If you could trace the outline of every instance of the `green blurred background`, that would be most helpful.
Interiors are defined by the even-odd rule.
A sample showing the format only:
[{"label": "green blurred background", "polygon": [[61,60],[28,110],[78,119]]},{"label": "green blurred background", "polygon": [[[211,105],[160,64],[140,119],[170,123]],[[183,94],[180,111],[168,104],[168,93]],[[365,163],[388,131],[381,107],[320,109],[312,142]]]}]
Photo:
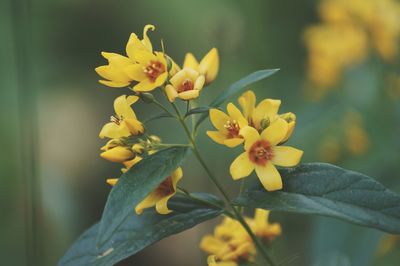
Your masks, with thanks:
[{"label": "green blurred background", "polygon": [[[393,190],[400,192],[400,122],[400,88],[387,83],[387,74],[400,75],[399,60],[389,66],[378,60],[373,54],[363,63],[353,66],[345,72],[342,83],[331,93],[318,101],[310,101],[305,94],[307,52],[303,43],[303,32],[307,26],[318,22],[317,1],[274,1],[190,0],[148,1],[29,0],[6,0],[0,2],[1,63],[0,92],[1,141],[0,166],[0,251],[1,265],[54,265],[76,238],[88,227],[99,219],[110,188],[104,179],[119,175],[119,166],[99,158],[99,149],[104,143],[98,137],[99,131],[111,113],[113,100],[117,95],[129,92],[122,89],[110,89],[99,84],[94,68],[105,63],[99,54],[102,50],[122,53],[130,33],[137,32],[140,36],[144,25],[150,23],[156,25],[156,31],[150,34],[153,44],[160,49],[158,40],[163,38],[168,53],[181,64],[185,53],[191,51],[200,59],[214,45],[220,52],[221,64],[219,78],[202,93],[201,103],[206,104],[231,83],[253,71],[264,68],[280,68],[279,73],[253,86],[259,100],[266,97],[282,99],[281,112],[293,111],[297,114],[298,123],[290,144],[305,150],[304,162],[319,161],[331,161],[341,166],[371,175]],[[392,248],[386,235],[375,230],[361,228],[331,219],[273,212],[272,220],[282,223],[283,236],[277,239],[271,252],[284,265],[397,265],[400,260],[400,244]],[[210,232],[217,221],[210,221],[188,231],[164,240],[118,265],[206,265],[206,256],[197,248],[201,237]],[[203,133],[210,125],[208,121],[203,125],[199,140],[210,165],[233,196],[239,185],[231,180],[228,170],[229,164],[239,152],[216,145]],[[362,152],[353,154],[347,150],[343,122],[349,114],[355,114],[357,121],[361,120],[367,141]],[[200,166],[190,157],[185,162],[183,185],[191,191],[207,191],[215,193]],[[160,120],[149,125],[152,132],[159,135],[167,142],[183,141],[176,133],[178,126]],[[158,111],[147,105],[136,105],[139,118],[145,118]]]}]

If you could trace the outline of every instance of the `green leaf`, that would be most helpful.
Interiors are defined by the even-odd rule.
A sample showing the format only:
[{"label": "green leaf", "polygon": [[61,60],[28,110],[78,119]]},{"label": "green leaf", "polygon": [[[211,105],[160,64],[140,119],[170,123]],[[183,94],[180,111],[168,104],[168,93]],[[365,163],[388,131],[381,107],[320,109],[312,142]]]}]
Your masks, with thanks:
[{"label": "green leaf", "polygon": [[[261,70],[254,72],[239,80],[234,83],[219,95],[210,105],[211,108],[215,108],[220,106],[224,102],[234,95],[240,92],[245,89],[250,85],[256,82],[266,78],[276,73],[280,69],[264,69],[266,70]],[[200,125],[209,114],[208,112],[202,114],[198,120],[196,124],[196,129]]]},{"label": "green leaf", "polygon": [[321,163],[312,163],[308,164],[304,164],[292,169],[284,169],[280,170],[283,181],[283,191],[267,192],[258,182],[250,188],[240,197],[234,200],[234,204],[241,206],[256,208],[262,208],[277,211],[282,211],[309,214],[315,214],[337,218],[360,225],[375,228],[390,233],[400,234],[400,196],[384,187],[384,186],[375,180],[365,175],[352,171],[347,170],[333,165]]},{"label": "green leaf", "polygon": [[[173,210],[172,214],[164,215],[157,214],[154,209],[148,209],[144,211],[142,215],[136,215],[132,209],[127,218],[124,222],[107,242],[100,246],[96,246],[96,239],[99,228],[99,224],[94,225],[89,229],[79,238],[59,261],[59,266],[85,266],[89,265],[104,266],[112,265],[138,252],[148,246],[164,238],[188,229],[200,223],[218,216],[222,213],[222,209],[218,209],[195,200],[180,195],[176,195],[168,202],[169,208]],[[219,206],[223,204],[219,199],[212,195],[204,193],[197,193],[193,195],[202,200],[211,202]]]},{"label": "green leaf", "polygon": [[185,114],[185,117],[187,117],[194,114],[204,113],[208,113],[209,110],[215,107],[205,106],[201,106],[203,107],[199,107],[191,109]]},{"label": "green leaf", "polygon": [[144,124],[148,123],[148,122],[162,118],[172,118],[174,117],[169,114],[165,112],[163,112],[158,114],[157,114],[143,121]]},{"label": "green leaf", "polygon": [[102,217],[100,224],[98,239],[99,246],[112,237],[121,225],[134,209],[136,205],[140,202],[180,165],[188,150],[186,147],[172,147],[160,151],[152,155],[147,157],[142,160],[127,172],[120,177],[117,183],[110,192]]}]

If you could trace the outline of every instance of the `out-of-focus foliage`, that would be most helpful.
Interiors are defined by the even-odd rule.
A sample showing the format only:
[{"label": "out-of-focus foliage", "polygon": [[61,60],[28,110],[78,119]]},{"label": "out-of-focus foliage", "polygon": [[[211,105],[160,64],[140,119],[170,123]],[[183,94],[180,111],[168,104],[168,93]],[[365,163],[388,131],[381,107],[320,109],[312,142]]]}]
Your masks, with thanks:
[{"label": "out-of-focus foliage", "polygon": [[[0,188],[1,192],[0,253],[3,263],[9,265],[33,264],[28,254],[29,237],[27,209],[29,185],[25,169],[34,156],[37,160],[36,167],[38,174],[35,182],[38,195],[35,234],[41,240],[36,243],[39,265],[54,265],[78,235],[99,218],[109,189],[105,179],[113,176],[118,169],[103,161],[98,155],[102,142],[96,138],[112,108],[111,102],[119,93],[99,85],[93,68],[104,63],[99,55],[101,50],[119,51],[131,32],[139,32],[147,22],[156,25],[159,30],[153,34],[168,41],[167,51],[182,64],[183,59],[178,56],[191,49],[197,55],[203,55],[213,46],[219,48],[222,73],[207,91],[202,91],[202,102],[209,102],[237,77],[243,76],[257,69],[280,68],[280,72],[269,79],[250,87],[264,97],[285,99],[285,108],[296,113],[298,125],[290,144],[306,151],[304,161],[326,161],[376,177],[386,186],[395,191],[400,192],[399,170],[400,148],[400,69],[398,56],[392,57],[382,53],[376,37],[349,34],[349,39],[362,49],[353,48],[351,56],[364,57],[341,70],[338,81],[322,98],[312,90],[303,90],[309,88],[308,61],[310,55],[304,40],[311,26],[329,23],[320,13],[320,1],[229,1],[164,1],[160,0],[138,1],[33,1],[0,1],[1,57],[0,101],[1,133]],[[360,228],[324,218],[314,219],[291,214],[273,213],[271,219],[282,224],[283,236],[275,242],[273,253],[288,265],[308,265],[334,257],[352,265],[393,265],[399,261],[399,242],[395,241],[384,249],[386,236],[373,230]],[[199,239],[212,228],[206,224],[153,246],[120,265],[159,265],[166,260],[173,265],[203,265],[205,259],[198,251]],[[202,151],[213,145],[213,153],[206,159],[224,184],[231,184],[228,167],[234,156],[221,147],[216,147],[205,135],[200,137]],[[200,167],[194,163],[187,163],[184,167],[192,169],[182,182],[194,191],[204,191],[210,186]],[[157,129],[163,139],[176,143],[175,127],[166,122],[162,123],[149,122],[149,127]],[[390,41],[382,41],[381,46],[396,44],[397,54],[399,40],[385,23],[374,28],[374,36],[389,36]],[[38,132],[33,140],[37,149],[32,152],[26,150],[26,132]],[[359,32],[353,22],[341,33],[337,33],[341,41],[347,39],[345,32]],[[372,17],[392,18],[393,9],[373,12]],[[143,106],[137,113],[144,118],[149,117],[150,107]],[[25,76],[25,60],[29,57],[29,75]],[[37,120],[36,129],[32,128],[30,114]],[[339,42],[339,47],[332,47],[332,52],[343,48]],[[362,30],[372,31],[370,26],[363,26]],[[400,1],[375,1],[386,4]],[[361,6],[373,1],[358,1]],[[331,41],[326,46],[332,46],[339,41]],[[201,127],[211,128],[208,122]],[[185,246],[181,251],[175,246]]]}]

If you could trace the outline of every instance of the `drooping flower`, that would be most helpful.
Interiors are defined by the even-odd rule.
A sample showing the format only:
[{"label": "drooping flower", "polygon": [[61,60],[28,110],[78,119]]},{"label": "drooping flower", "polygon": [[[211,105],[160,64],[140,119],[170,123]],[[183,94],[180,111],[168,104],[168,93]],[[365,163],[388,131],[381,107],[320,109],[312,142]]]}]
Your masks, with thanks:
[{"label": "drooping flower", "polygon": [[219,67],[219,58],[218,51],[216,48],[212,48],[203,58],[199,63],[192,53],[187,53],[184,60],[183,67],[184,68],[191,68],[197,71],[201,74],[205,76],[205,83],[208,84],[215,80],[216,77],[218,73]]},{"label": "drooping flower", "polygon": [[230,147],[235,147],[242,143],[243,143],[244,139],[239,133],[242,128],[248,125],[248,123],[238,108],[234,104],[230,103],[227,106],[228,115],[217,109],[210,109],[210,118],[211,122],[218,131],[207,131],[207,135],[213,140],[218,143]]},{"label": "drooping flower", "polygon": [[99,135],[100,139],[106,137],[115,139],[123,137],[127,137],[131,135],[136,135],[140,134],[144,132],[144,128],[141,122],[137,118],[134,112],[131,107],[139,98],[136,96],[129,96],[123,95],[115,98],[114,104],[115,116],[111,116],[111,122],[104,125]]},{"label": "drooping flower", "polygon": [[233,179],[237,180],[248,176],[255,170],[258,177],[265,189],[269,191],[278,190],[282,188],[282,179],[275,165],[286,167],[291,167],[297,165],[302,157],[303,151],[287,146],[277,146],[286,137],[288,129],[288,125],[286,121],[280,118],[279,118],[259,134],[255,128],[247,126],[240,130],[240,134],[245,138],[244,147],[245,151],[234,160],[230,167],[230,172]]},{"label": "drooping flower", "polygon": [[168,208],[167,204],[169,199],[175,195],[177,190],[177,184],[183,175],[182,169],[179,167],[169,176],[153,191],[144,198],[135,208],[135,212],[139,215],[143,212],[144,209],[154,207],[155,205],[156,211],[160,214],[168,214],[173,211]]},{"label": "drooping flower", "polygon": [[165,89],[169,102],[174,102],[177,97],[181,98],[183,100],[189,100],[197,98],[199,95],[200,91],[203,87],[205,81],[205,77],[194,70],[190,68],[184,68],[175,74],[170,80],[170,84],[167,85]]}]

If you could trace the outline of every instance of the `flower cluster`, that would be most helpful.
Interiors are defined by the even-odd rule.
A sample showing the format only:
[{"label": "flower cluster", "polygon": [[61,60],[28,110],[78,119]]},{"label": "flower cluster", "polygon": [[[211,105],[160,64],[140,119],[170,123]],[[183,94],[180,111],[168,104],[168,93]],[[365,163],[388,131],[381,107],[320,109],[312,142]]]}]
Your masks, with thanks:
[{"label": "flower cluster", "polygon": [[227,114],[217,109],[210,109],[210,119],[217,131],[207,131],[208,136],[216,142],[229,147],[235,147],[243,143],[244,152],[237,157],[230,166],[230,172],[233,179],[236,180],[249,176],[255,170],[259,179],[266,190],[271,191],[282,189],[282,180],[280,175],[275,166],[291,167],[296,165],[300,162],[303,152],[292,147],[282,146],[290,137],[294,129],[296,121],[296,116],[292,113],[278,114],[281,101],[272,99],[265,99],[256,106],[256,97],[253,91],[248,91],[239,97],[238,101],[242,111],[241,111],[232,103],[227,104]]},{"label": "flower cluster", "polygon": [[[213,48],[199,63],[192,53],[187,53],[182,68],[170,57],[163,51],[154,51],[152,43],[148,36],[148,31],[156,28],[152,25],[145,25],[143,32],[143,39],[139,39],[135,32],[130,35],[126,48],[126,56],[115,53],[103,52],[102,55],[109,63],[94,70],[103,78],[100,83],[109,87],[118,88],[128,87],[134,95],[124,95],[117,97],[114,101],[114,108],[115,112],[101,130],[99,137],[108,139],[107,143],[101,148],[102,152],[100,156],[105,159],[123,165],[122,172],[126,172],[145,157],[156,152],[162,144],[160,138],[154,135],[149,135],[143,124],[137,117],[132,107],[141,97],[145,101],[146,93],[161,88],[169,101],[173,102],[178,98],[185,100],[189,100],[197,98],[201,89],[216,79],[219,67],[219,58],[217,49]],[[182,169],[179,167],[169,176],[153,191],[146,196],[135,208],[136,214],[141,214],[145,208],[155,207],[157,212],[161,214],[167,214],[171,212],[167,205],[168,200],[177,193],[177,184],[183,175]],[[115,185],[119,179],[113,178],[106,180],[111,185]]]},{"label": "flower cluster", "polygon": [[[253,262],[256,254],[256,249],[252,240],[246,231],[239,222],[228,217],[225,217],[221,224],[216,227],[213,235],[207,235],[203,237],[199,247],[209,255],[208,260],[208,266],[236,266],[244,262]],[[281,235],[281,226],[277,223],[270,224],[268,221],[269,211],[260,209],[255,209],[255,218],[245,218],[246,221],[253,233],[262,240],[267,245],[278,236]]]},{"label": "flower cluster", "polygon": [[322,22],[307,29],[304,34],[306,46],[309,52],[308,61],[308,76],[312,87],[318,89],[321,95],[327,90],[334,86],[338,82],[343,70],[352,65],[362,62],[367,56],[370,48],[375,49],[382,59],[389,63],[395,58],[398,48],[398,39],[400,36],[400,3],[394,0],[323,0],[320,5],[319,12]]}]

